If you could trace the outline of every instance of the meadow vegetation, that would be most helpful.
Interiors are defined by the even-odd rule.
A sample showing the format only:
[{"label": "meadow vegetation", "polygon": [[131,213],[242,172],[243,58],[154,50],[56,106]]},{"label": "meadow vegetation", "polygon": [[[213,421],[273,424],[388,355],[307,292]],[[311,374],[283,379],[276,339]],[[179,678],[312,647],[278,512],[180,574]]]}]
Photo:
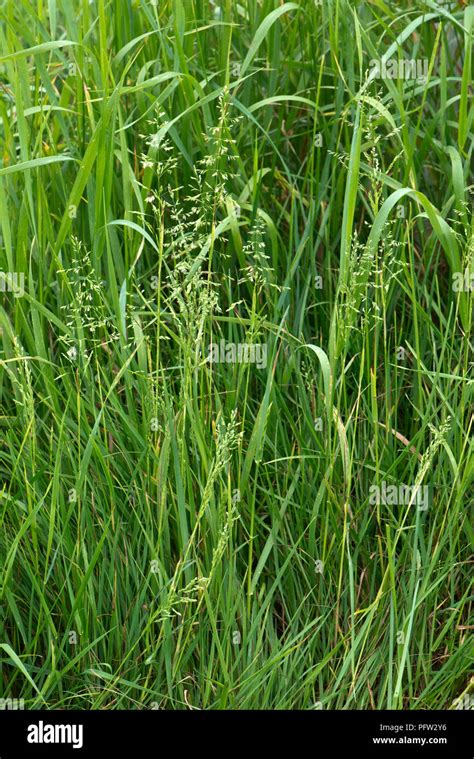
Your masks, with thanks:
[{"label": "meadow vegetation", "polygon": [[459,2],[311,0],[3,0],[0,4],[0,365],[0,522],[1,590],[0,695],[23,699],[27,709],[453,709],[469,692],[473,476],[472,277],[474,253],[472,47],[474,8]]}]

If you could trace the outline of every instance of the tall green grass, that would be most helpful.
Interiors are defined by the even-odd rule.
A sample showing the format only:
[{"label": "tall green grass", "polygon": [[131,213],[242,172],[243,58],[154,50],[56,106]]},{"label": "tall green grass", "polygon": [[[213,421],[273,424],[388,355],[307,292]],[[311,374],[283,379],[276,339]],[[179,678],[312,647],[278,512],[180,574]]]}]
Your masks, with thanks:
[{"label": "tall green grass", "polygon": [[[0,270],[24,275],[24,292],[0,291],[0,494],[2,577],[1,692],[32,708],[305,709],[452,709],[470,688],[470,569],[473,492],[472,264],[474,248],[472,50],[474,7],[456,3],[241,0],[114,0],[5,0],[0,3]],[[429,486],[429,505],[371,503],[371,487],[382,483]],[[373,77],[372,59],[427,61],[426,81]],[[261,362],[208,362],[208,345],[260,345]]]}]

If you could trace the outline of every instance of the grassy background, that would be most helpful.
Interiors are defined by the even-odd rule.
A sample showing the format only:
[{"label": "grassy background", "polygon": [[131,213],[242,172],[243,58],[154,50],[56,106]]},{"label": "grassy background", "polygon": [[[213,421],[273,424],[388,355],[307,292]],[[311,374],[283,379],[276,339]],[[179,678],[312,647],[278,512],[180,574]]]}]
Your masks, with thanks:
[{"label": "grassy background", "polygon": [[[275,0],[157,0],[9,0],[0,3],[0,264],[2,271],[24,273],[25,293],[0,292],[0,543],[2,575],[1,694],[24,699],[26,708],[231,708],[415,709],[453,708],[453,700],[469,692],[469,570],[473,472],[472,293],[453,289],[453,274],[470,272],[474,248],[472,52],[473,8],[460,3],[325,0],[282,3]],[[369,78],[370,59],[382,57],[429,60],[427,82]],[[268,365],[207,362],[208,344],[219,340],[266,345]],[[383,483],[430,486],[430,506],[370,504],[370,486]]]}]

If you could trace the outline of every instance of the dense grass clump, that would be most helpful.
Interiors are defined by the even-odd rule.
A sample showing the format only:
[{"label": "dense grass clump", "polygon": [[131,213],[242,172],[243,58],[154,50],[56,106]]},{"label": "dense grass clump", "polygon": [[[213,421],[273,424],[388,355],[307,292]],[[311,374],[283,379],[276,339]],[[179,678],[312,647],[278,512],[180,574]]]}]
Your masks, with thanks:
[{"label": "dense grass clump", "polygon": [[0,2],[0,553],[2,557],[0,695],[24,699],[26,708],[125,709],[423,709],[454,708],[470,693],[470,569],[473,492],[472,274],[474,253],[472,48],[474,7],[456,2],[220,0],[63,0]]}]

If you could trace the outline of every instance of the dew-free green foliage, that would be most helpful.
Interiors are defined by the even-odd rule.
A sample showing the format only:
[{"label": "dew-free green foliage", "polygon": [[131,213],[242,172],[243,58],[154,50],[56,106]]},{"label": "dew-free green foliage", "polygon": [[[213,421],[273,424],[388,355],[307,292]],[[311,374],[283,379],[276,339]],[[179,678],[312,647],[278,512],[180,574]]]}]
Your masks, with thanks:
[{"label": "dew-free green foliage", "polygon": [[[0,269],[24,275],[24,293],[0,290],[0,409],[1,695],[25,699],[25,708],[312,709],[454,709],[453,701],[469,692],[470,521],[473,494],[472,261],[474,253],[472,47],[474,8],[455,2],[219,0],[4,0],[0,4]],[[429,486],[429,505],[373,503],[371,485]],[[377,78],[372,59],[426,61],[426,80]],[[222,343],[258,347],[260,361],[209,362],[209,345]]]}]

